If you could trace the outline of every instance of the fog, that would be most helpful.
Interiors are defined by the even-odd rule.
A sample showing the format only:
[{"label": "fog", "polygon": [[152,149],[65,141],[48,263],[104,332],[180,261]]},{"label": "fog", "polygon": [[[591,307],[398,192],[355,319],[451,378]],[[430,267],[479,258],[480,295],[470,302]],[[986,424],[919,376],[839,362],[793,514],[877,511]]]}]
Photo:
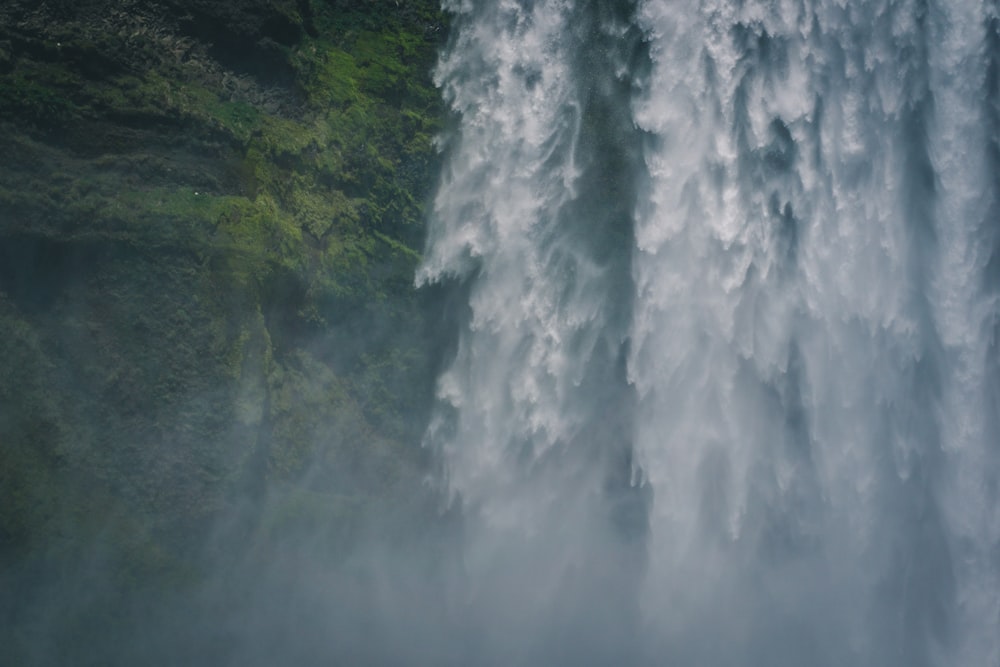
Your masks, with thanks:
[{"label": "fog", "polygon": [[[41,552],[28,568],[4,575],[2,619],[33,634],[15,637],[23,664],[357,665],[763,665],[865,666],[1000,665],[1000,424],[1000,259],[1000,57],[997,7],[987,2],[744,2],[448,0],[454,23],[434,74],[452,121],[438,139],[444,165],[427,220],[427,245],[414,279],[428,331],[399,333],[390,319],[347,320],[334,338],[304,339],[309,354],[352,357],[351,337],[411,336],[428,360],[418,376],[428,400],[414,400],[400,432],[407,458],[377,441],[358,460],[335,459],[347,439],[372,435],[339,412],[309,433],[301,474],[277,487],[236,486],[186,551],[196,571],[171,590],[145,587],[139,572],[111,613],[87,616],[113,583],[102,529],[70,561]],[[184,421],[182,407],[164,419]]]}]

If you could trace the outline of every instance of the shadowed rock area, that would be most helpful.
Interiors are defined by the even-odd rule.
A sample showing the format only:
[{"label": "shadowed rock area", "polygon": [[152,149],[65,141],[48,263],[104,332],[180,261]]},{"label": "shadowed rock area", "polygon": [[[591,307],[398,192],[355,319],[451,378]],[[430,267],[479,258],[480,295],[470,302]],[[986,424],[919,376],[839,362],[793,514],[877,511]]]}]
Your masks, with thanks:
[{"label": "shadowed rock area", "polygon": [[[11,2],[0,5],[0,443],[0,663],[11,665],[76,664],[276,664],[260,646],[296,645],[279,662],[299,665],[352,651],[309,641],[330,634],[329,588],[306,580],[306,573],[341,565],[363,544],[393,545],[416,539],[415,523],[434,515],[435,501],[421,483],[429,462],[419,443],[432,395],[434,334],[426,317],[434,294],[414,292],[412,278],[423,236],[424,207],[439,165],[431,142],[443,115],[429,75],[446,23],[433,1],[207,0]],[[352,591],[326,580],[342,596],[367,597],[359,578],[349,578]],[[288,624],[263,622],[273,612]]]}]

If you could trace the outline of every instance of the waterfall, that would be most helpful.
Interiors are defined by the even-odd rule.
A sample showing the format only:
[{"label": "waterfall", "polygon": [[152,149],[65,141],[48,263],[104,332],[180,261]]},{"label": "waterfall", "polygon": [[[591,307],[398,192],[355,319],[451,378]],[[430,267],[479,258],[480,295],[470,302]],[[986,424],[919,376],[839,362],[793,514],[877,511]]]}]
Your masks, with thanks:
[{"label": "waterfall", "polygon": [[437,409],[425,439],[441,463],[441,483],[464,523],[452,608],[466,638],[464,659],[474,664],[869,665],[1000,665],[1000,7],[989,0],[698,0],[449,0],[454,32],[435,73],[455,124],[440,140],[446,157],[417,284],[448,283],[466,300],[453,355],[439,377]]}]

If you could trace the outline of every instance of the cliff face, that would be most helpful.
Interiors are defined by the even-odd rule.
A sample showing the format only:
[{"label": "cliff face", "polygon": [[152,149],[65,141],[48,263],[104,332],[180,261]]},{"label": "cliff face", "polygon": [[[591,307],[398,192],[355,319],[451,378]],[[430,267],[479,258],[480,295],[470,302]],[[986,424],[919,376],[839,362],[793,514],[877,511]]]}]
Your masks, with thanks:
[{"label": "cliff face", "polygon": [[9,1],[0,6],[0,453],[0,590],[0,662],[8,664],[116,662],[116,644],[97,635],[165,591],[201,591],[219,561],[265,560],[275,547],[309,537],[312,550],[335,557],[355,542],[371,516],[419,512],[427,497],[418,484],[427,464],[418,445],[433,376],[425,305],[411,285],[422,237],[423,208],[432,188],[437,159],[431,143],[442,114],[429,73],[446,26],[433,1],[353,0],[125,0]]}]

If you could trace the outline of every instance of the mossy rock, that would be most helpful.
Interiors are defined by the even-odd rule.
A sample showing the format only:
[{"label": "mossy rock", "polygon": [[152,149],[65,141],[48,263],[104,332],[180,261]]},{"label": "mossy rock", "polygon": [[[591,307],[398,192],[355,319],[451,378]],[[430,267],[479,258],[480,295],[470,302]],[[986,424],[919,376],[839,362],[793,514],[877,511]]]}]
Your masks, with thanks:
[{"label": "mossy rock", "polygon": [[[343,556],[373,515],[430,508],[421,482],[428,463],[418,441],[434,387],[429,324],[411,280],[422,243],[424,211],[439,163],[430,138],[440,129],[442,110],[429,77],[445,22],[435,2],[264,0],[237,3],[194,0],[47,2],[10,1],[0,8],[0,191],[0,405],[0,583],[18,582],[18,597],[0,602],[0,615],[17,619],[0,631],[0,663],[63,664],[89,640],[95,665],[124,660],[108,638],[144,600],[200,590],[217,562],[294,546],[306,531],[318,530],[326,553]],[[59,587],[80,591],[80,605],[61,613],[28,612]],[[27,654],[42,637],[65,639],[66,649],[36,659]],[[95,563],[102,576],[88,582],[78,563]]]}]

